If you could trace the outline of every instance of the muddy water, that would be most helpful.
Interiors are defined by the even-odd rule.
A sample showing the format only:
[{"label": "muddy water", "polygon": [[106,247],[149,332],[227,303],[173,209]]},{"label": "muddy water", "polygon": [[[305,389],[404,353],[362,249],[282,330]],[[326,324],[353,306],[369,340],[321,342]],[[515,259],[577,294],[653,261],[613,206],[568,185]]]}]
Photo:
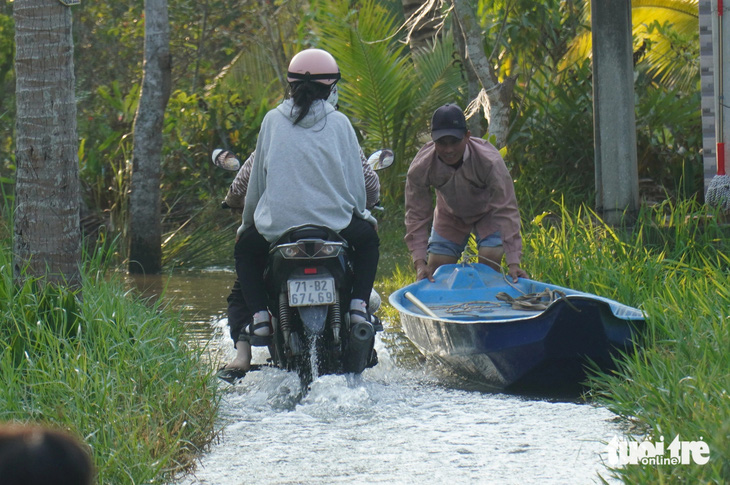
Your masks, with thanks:
[{"label": "muddy water", "polygon": [[[220,421],[221,439],[202,455],[195,473],[175,483],[180,485],[299,484],[356,483],[419,484],[425,483],[548,484],[617,482],[602,464],[607,461],[606,442],[622,432],[614,414],[601,407],[557,400],[536,399],[468,390],[461,383],[424,364],[399,364],[416,359],[399,359],[401,336],[390,332],[387,345],[380,339],[376,345],[381,360],[377,368],[367,370],[358,378],[325,375],[314,382],[310,391],[304,396],[296,376],[269,367],[250,374],[236,386],[225,385]],[[222,361],[233,355],[225,319],[225,298],[233,278],[230,272],[209,271],[174,276],[167,281],[167,294],[181,309],[194,337],[211,343],[211,349]],[[254,354],[254,361],[263,362],[266,356],[262,350]]]},{"label": "muddy water", "polygon": [[204,340],[209,339],[213,331],[210,323],[226,316],[226,298],[235,279],[235,273],[232,269],[216,268],[211,269],[181,272],[170,275],[129,275],[125,276],[128,285],[145,296],[164,295],[164,300],[173,308],[180,311],[183,319],[188,328],[192,337]]}]

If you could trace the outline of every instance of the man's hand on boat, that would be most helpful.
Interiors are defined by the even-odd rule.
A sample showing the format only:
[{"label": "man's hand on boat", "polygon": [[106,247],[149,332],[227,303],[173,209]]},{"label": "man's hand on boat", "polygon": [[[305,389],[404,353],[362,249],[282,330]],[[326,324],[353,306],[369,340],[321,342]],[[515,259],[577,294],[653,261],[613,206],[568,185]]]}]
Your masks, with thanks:
[{"label": "man's hand on boat", "polygon": [[434,272],[427,264],[425,260],[419,259],[414,262],[414,266],[417,274],[417,282],[427,277],[429,281],[434,282],[433,273]]},{"label": "man's hand on boat", "polygon": [[529,278],[529,276],[525,270],[521,268],[518,263],[513,263],[508,265],[509,270],[509,274],[512,279],[513,283],[517,283],[519,278]]}]

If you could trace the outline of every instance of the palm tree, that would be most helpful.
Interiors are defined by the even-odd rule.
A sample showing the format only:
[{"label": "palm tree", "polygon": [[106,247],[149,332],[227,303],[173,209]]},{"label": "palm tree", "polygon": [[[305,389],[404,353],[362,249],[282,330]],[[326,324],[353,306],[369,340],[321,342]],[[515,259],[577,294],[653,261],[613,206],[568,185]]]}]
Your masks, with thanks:
[{"label": "palm tree", "polygon": [[[277,46],[289,56],[308,45],[325,49],[334,55],[342,72],[339,95],[341,110],[347,115],[362,138],[363,149],[367,152],[386,147],[394,150],[397,166],[380,175],[384,194],[399,199],[403,188],[402,180],[410,160],[423,142],[421,135],[428,131],[428,122],[434,110],[446,102],[460,101],[463,97],[460,70],[454,56],[454,47],[450,40],[436,41],[429,48],[411,52],[396,36],[406,34],[398,29],[401,17],[378,1],[370,0],[362,1],[354,11],[346,0],[314,2],[313,10],[301,24],[293,24],[285,17],[278,19],[276,29],[283,38],[293,39],[288,43],[272,44],[271,36],[263,36],[264,41],[252,44],[249,49],[239,54],[220,74],[211,88],[211,93],[239,90],[245,83],[247,95],[253,99],[273,100],[282,95],[284,86],[277,82],[277,68],[271,55],[271,49]],[[306,39],[296,36],[297,32],[307,30],[315,35]]]},{"label": "palm tree", "polygon": [[387,147],[395,152],[397,166],[382,174],[385,193],[398,199],[402,193],[403,179],[410,160],[423,142],[422,135],[428,132],[428,122],[434,110],[443,103],[461,100],[463,81],[453,56],[454,47],[450,40],[435,41],[431,48],[412,52],[396,38],[400,21],[393,13],[374,0],[362,1],[357,11],[349,11],[349,2],[345,0],[319,2],[320,46],[333,54],[338,61],[342,74],[340,98],[343,112],[349,116],[355,127],[363,137],[362,143],[365,150]]},{"label": "palm tree", "polygon": [[161,244],[161,217],[160,174],[162,159],[162,132],[164,115],[171,89],[171,60],[169,47],[170,35],[167,6],[167,0],[145,0],[145,58],[142,90],[134,124],[133,168],[130,197],[130,233],[129,272],[134,273],[158,274],[162,267]]},{"label": "palm tree", "polygon": [[80,283],[81,240],[79,218],[79,173],[74,76],[72,22],[71,9],[58,2],[43,0],[15,0],[14,5],[17,114],[16,123],[16,177],[14,231],[14,266],[17,279],[27,264],[26,276],[46,276],[49,282],[74,286]]}]

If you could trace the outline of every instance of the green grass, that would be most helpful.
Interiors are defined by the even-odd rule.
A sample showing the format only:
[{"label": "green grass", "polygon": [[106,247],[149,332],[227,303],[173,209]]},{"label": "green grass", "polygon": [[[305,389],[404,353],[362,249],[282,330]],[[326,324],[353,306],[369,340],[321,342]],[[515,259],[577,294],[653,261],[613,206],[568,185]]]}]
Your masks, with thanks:
[{"label": "green grass", "polygon": [[119,280],[102,270],[99,257],[93,259],[84,267],[83,285],[79,292],[46,286],[30,279],[18,288],[13,282],[9,250],[5,247],[0,256],[0,362],[0,420],[49,424],[69,430],[90,446],[100,483],[161,483],[174,472],[190,466],[196,452],[215,437],[215,421],[220,395],[205,349],[188,342],[178,315],[152,301],[143,301],[126,291]]},{"label": "green grass", "polygon": [[[527,216],[523,226],[523,266],[534,279],[593,293],[642,309],[646,316],[648,330],[639,352],[624,356],[615,373],[592,376],[586,399],[604,405],[624,418],[641,440],[658,441],[663,435],[667,444],[678,434],[683,441],[705,440],[711,450],[710,462],[705,465],[631,465],[612,471],[626,483],[637,484],[675,483],[730,483],[730,288],[730,228],[719,223],[719,214],[691,201],[643,208],[635,225],[624,228],[609,227],[586,207],[571,210],[556,201],[541,214]],[[395,342],[398,337],[398,314],[387,302],[387,295],[416,278],[403,238],[402,212],[390,211],[381,222],[381,252],[387,254],[376,285],[384,297],[383,317],[395,325],[385,336]]]},{"label": "green grass", "polygon": [[617,371],[610,375],[600,374],[591,379],[588,398],[604,405],[629,421],[642,440],[658,442],[663,435],[667,445],[677,434],[684,441],[705,440],[711,451],[711,461],[705,465],[630,465],[614,472],[626,483],[727,483],[730,478],[730,354],[730,228],[718,223],[720,216],[691,201],[674,204],[669,202],[657,207],[643,209],[636,224],[629,228],[613,229],[585,208],[572,214],[559,206],[550,214],[534,218],[525,228],[525,265],[534,278],[602,295],[642,309],[647,316],[648,332],[639,352],[625,356]]}]

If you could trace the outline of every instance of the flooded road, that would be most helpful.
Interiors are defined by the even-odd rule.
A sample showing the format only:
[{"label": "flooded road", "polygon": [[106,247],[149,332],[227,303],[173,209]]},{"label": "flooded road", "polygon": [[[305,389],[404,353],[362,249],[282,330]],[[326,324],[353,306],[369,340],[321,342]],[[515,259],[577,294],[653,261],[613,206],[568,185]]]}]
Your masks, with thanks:
[{"label": "flooded road", "polygon": [[[360,377],[324,376],[315,381],[307,395],[303,395],[297,376],[268,366],[250,374],[234,386],[221,382],[225,393],[221,409],[221,439],[202,455],[195,473],[175,483],[182,485],[199,485],[363,483],[414,484],[431,483],[548,484],[617,482],[603,464],[607,459],[606,442],[623,432],[613,413],[597,406],[467,390],[461,383],[424,364],[400,365],[398,338],[388,338],[388,345],[379,339],[376,346],[381,361],[376,368],[366,370]],[[167,282],[168,294],[185,303],[184,314],[191,317],[191,334],[210,341],[210,348],[223,362],[233,354],[225,319],[225,297],[232,281],[232,273],[210,272],[188,276],[187,284],[173,277]],[[255,349],[254,362],[264,363],[266,355],[262,349]],[[199,294],[210,293],[211,301],[203,303]],[[186,290],[198,293],[196,298]]]}]

